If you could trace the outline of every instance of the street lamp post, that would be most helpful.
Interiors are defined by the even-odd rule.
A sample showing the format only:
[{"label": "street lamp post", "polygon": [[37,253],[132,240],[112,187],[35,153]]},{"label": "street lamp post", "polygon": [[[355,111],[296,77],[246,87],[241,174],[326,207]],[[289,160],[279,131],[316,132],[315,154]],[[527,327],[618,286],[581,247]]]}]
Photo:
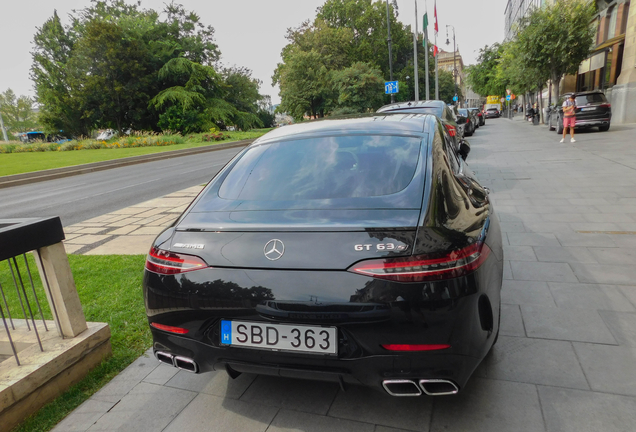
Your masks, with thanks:
[{"label": "street lamp post", "polygon": [[[457,73],[456,64],[456,45],[455,30],[454,26],[450,25],[446,25],[447,38],[446,45],[449,45],[450,43],[448,36],[448,27],[451,27],[453,31],[453,46],[454,50],[453,55],[453,76],[455,88],[455,97],[459,98],[458,97],[457,86],[457,82],[456,71]],[[457,104],[458,100],[454,101],[456,106]]]}]

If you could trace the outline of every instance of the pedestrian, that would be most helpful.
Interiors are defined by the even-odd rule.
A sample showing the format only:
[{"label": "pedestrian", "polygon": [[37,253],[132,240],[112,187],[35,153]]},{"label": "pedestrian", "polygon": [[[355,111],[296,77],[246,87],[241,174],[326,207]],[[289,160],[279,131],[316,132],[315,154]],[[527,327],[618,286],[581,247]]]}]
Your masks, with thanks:
[{"label": "pedestrian", "polygon": [[563,136],[559,143],[564,143],[568,128],[570,129],[571,143],[577,142],[574,138],[575,116],[575,110],[576,106],[575,101],[576,97],[574,93],[569,96],[569,98],[565,100],[562,106],[563,108]]}]

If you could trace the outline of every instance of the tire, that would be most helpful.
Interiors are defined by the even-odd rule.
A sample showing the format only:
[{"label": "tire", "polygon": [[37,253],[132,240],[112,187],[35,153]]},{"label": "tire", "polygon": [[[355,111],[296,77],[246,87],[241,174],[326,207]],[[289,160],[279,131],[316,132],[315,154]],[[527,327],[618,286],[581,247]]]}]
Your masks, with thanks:
[{"label": "tire", "polygon": [[563,128],[563,121],[559,118],[561,117],[557,117],[557,120],[556,133],[560,135],[563,133],[564,126]]},{"label": "tire", "polygon": [[599,126],[599,131],[602,132],[608,131],[610,129],[610,125],[605,125],[607,126]]},{"label": "tire", "polygon": [[554,125],[553,127],[552,124],[552,120],[553,116],[551,114],[548,118],[548,130],[551,131],[555,129]]}]

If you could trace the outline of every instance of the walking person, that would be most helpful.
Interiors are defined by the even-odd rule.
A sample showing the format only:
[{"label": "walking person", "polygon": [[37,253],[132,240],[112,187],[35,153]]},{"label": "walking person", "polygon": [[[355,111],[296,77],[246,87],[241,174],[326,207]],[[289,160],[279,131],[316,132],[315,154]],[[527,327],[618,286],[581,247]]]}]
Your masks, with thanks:
[{"label": "walking person", "polygon": [[564,143],[568,128],[570,129],[570,135],[571,139],[570,142],[573,143],[577,141],[574,138],[575,116],[575,107],[576,109],[575,98],[576,98],[575,94],[571,94],[569,98],[564,101],[563,106],[563,136],[559,143]]}]

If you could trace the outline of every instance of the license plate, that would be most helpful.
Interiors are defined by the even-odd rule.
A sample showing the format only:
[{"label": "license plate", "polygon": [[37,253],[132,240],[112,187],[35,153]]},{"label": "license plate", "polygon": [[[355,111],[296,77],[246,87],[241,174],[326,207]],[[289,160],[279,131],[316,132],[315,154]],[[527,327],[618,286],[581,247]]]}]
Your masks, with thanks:
[{"label": "license plate", "polygon": [[275,324],[255,322],[221,320],[221,344],[241,347],[280,351],[291,351],[320,354],[337,354],[337,328],[299,325]]},{"label": "license plate", "polygon": [[595,107],[591,107],[587,108],[582,108],[581,111],[592,111],[596,109]]}]

